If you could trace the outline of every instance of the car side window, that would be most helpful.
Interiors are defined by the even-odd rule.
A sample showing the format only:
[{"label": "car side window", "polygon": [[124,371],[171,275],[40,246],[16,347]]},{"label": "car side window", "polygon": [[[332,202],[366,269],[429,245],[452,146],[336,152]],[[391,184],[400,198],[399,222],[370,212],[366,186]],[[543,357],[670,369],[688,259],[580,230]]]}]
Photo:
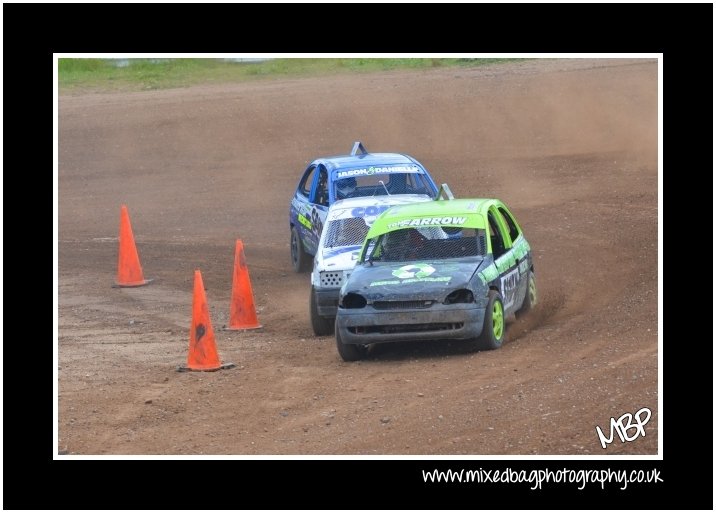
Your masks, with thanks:
[{"label": "car side window", "polygon": [[327,187],[328,178],[326,169],[322,165],[320,168],[318,181],[316,193],[315,198],[315,202],[320,205],[327,206],[329,202],[328,193],[328,185]]},{"label": "car side window", "polygon": [[406,192],[414,194],[421,194],[434,195],[430,189],[427,178],[423,175],[416,173],[411,173],[409,179],[409,184],[410,190],[406,191]]},{"label": "car side window", "polygon": [[310,194],[312,183],[316,168],[315,166],[311,166],[306,172],[304,176],[299,185],[299,192],[303,195],[308,198]]},{"label": "car side window", "polygon": [[510,214],[505,208],[499,207],[498,209],[504,220],[509,230],[510,239],[514,243],[519,236],[520,232],[514,220]]},{"label": "car side window", "polygon": [[497,222],[491,210],[488,214],[488,218],[489,230],[493,256],[496,260],[498,258],[506,252],[506,248],[504,242],[501,231]]}]

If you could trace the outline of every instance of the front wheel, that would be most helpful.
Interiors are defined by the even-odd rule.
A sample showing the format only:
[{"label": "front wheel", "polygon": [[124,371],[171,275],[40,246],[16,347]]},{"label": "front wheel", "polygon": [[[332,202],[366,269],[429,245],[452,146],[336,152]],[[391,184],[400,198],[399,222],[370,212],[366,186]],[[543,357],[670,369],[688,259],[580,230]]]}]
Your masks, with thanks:
[{"label": "front wheel", "polygon": [[314,287],[312,286],[310,290],[310,313],[311,323],[313,331],[316,336],[324,336],[332,334],[334,325],[334,320],[331,318],[326,318],[319,315],[317,305],[317,299]]},{"label": "front wheel", "polygon": [[477,340],[476,349],[487,350],[493,350],[501,347],[504,339],[505,327],[505,321],[504,308],[501,295],[494,290],[490,290],[489,293],[482,333]]},{"label": "front wheel", "polygon": [[291,248],[291,259],[293,270],[297,273],[302,273],[309,270],[310,262],[310,256],[305,251],[297,230],[295,226],[291,228],[291,240],[290,244]]},{"label": "front wheel", "polygon": [[335,332],[337,350],[343,361],[350,362],[360,360],[367,355],[368,348],[364,345],[348,344],[344,344],[340,336],[340,331],[336,325]]}]

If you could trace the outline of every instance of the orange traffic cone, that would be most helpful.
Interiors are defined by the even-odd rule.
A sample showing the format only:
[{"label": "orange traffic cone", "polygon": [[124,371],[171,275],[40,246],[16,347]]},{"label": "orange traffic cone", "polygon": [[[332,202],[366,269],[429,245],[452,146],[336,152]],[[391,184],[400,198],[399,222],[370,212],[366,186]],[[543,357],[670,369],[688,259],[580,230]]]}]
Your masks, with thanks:
[{"label": "orange traffic cone", "polygon": [[254,303],[254,299],[247,266],[243,248],[243,244],[241,240],[237,240],[236,243],[232,293],[230,308],[230,317],[228,330],[240,330],[255,329],[263,327],[258,320]]},{"label": "orange traffic cone", "polygon": [[234,363],[221,364],[218,356],[212,327],[201,274],[199,270],[195,270],[194,281],[192,316],[192,321],[190,329],[190,341],[186,367],[178,367],[177,371],[213,371],[221,369],[235,367]]},{"label": "orange traffic cone", "polygon": [[143,274],[134,240],[133,234],[126,205],[122,205],[121,208],[119,238],[119,250],[117,278],[114,287],[136,287],[144,285],[153,280],[145,280]]}]

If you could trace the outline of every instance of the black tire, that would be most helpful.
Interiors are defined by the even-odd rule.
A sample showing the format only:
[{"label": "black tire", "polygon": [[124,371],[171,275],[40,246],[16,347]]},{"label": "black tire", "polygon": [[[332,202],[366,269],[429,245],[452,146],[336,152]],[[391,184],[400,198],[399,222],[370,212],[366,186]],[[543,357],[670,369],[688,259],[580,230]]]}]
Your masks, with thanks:
[{"label": "black tire", "polygon": [[315,290],[313,286],[311,286],[309,303],[310,301],[310,313],[311,323],[313,331],[316,336],[321,336],[332,335],[335,321],[334,318],[326,318],[319,315],[317,305],[317,300]]},{"label": "black tire", "polygon": [[[501,295],[493,290],[489,290],[488,303],[486,307],[485,316],[482,333],[476,340],[475,349],[484,350],[493,350],[501,347],[504,339],[505,331],[505,320],[504,307]],[[498,320],[502,327],[497,330],[495,329]],[[499,316],[497,311],[499,309]]]},{"label": "black tire", "polygon": [[297,230],[294,225],[291,229],[291,259],[293,270],[297,273],[302,273],[308,271],[310,268],[311,260],[311,256],[305,252],[305,251]]},{"label": "black tire", "polygon": [[360,360],[366,356],[368,350],[367,346],[352,344],[344,344],[341,339],[340,332],[336,326],[335,333],[337,350],[343,361],[350,362]]},{"label": "black tire", "polygon": [[537,303],[537,298],[538,298],[535,278],[534,274],[531,270],[528,277],[528,283],[524,300],[520,309],[516,312],[518,316],[524,315],[525,314],[534,308]]}]

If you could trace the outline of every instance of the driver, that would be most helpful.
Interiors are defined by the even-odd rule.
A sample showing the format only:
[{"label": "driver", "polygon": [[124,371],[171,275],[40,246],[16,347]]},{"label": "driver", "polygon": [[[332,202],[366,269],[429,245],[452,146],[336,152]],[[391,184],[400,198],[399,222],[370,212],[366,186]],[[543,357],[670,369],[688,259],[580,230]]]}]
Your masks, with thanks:
[{"label": "driver", "polygon": [[327,173],[323,169],[320,173],[319,178],[317,189],[316,198],[316,202],[321,205],[326,206],[328,205],[328,200],[327,179]]},{"label": "driver", "polygon": [[385,260],[392,261],[401,261],[417,257],[417,251],[422,244],[422,238],[415,228],[408,228],[390,232],[387,236],[384,243],[385,253]]},{"label": "driver", "polygon": [[390,194],[405,194],[409,192],[406,182],[407,175],[403,174],[391,174],[386,187]]}]

